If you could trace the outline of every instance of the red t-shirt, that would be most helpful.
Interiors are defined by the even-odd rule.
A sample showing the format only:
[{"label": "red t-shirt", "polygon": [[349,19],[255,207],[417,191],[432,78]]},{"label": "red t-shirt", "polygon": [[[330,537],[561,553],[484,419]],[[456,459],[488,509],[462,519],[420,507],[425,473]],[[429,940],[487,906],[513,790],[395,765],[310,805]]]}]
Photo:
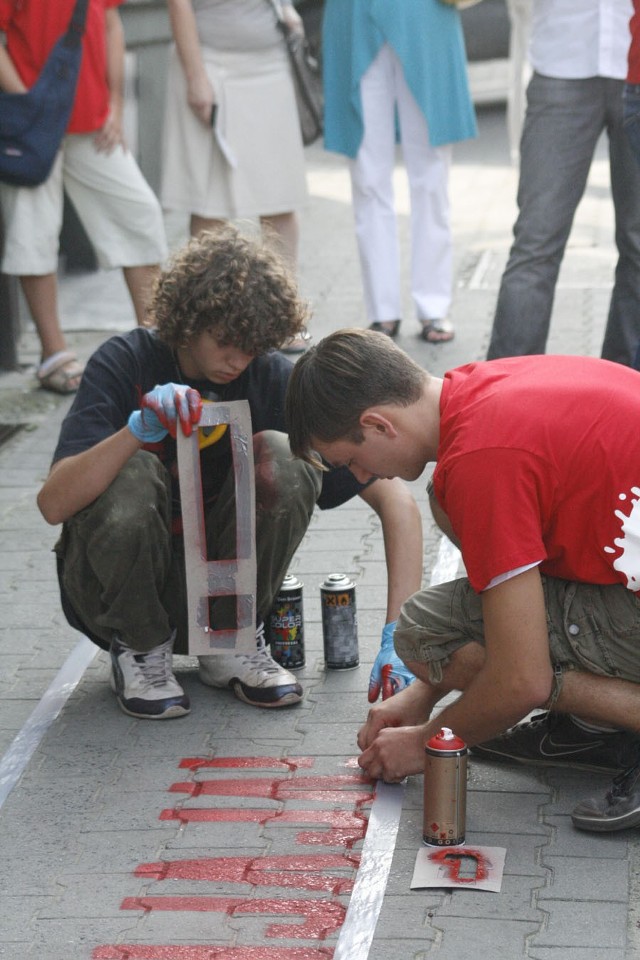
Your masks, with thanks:
[{"label": "red t-shirt", "polygon": [[634,6],[634,13],[630,21],[631,43],[628,56],[628,71],[627,82],[634,84],[640,84],[640,0],[633,0]]},{"label": "red t-shirt", "polygon": [[597,584],[621,583],[640,593],[640,373],[624,366],[593,358],[554,356],[512,358],[458,367],[445,375],[441,401],[441,429],[433,489],[460,540],[469,581],[479,593],[498,575],[539,561],[542,573],[566,579]]},{"label": "red t-shirt", "polygon": [[[54,43],[66,32],[76,0],[0,0],[0,30],[6,33],[7,51],[25,85],[30,88],[37,78]],[[72,133],[87,133],[100,129],[107,117],[109,106],[109,93],[107,80],[105,9],[120,5],[124,0],[89,0],[83,43],[83,54],[75,100],[68,131]]]}]

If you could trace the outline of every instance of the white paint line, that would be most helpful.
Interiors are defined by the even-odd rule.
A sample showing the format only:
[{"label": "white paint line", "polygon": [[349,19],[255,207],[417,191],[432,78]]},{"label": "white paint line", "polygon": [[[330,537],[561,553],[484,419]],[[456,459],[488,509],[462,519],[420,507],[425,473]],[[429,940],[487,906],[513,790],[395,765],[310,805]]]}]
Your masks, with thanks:
[{"label": "white paint line", "polygon": [[492,263],[493,256],[491,250],[484,250],[478,261],[468,284],[468,289],[473,290],[481,289],[486,286],[486,278]]},{"label": "white paint line", "polygon": [[333,956],[333,960],[367,960],[383,900],[394,851],[401,813],[404,793],[404,784],[387,784],[378,780],[362,851],[361,860],[347,912]]},{"label": "white paint line", "polygon": [[[395,843],[401,815],[405,784],[388,784],[378,780],[362,851],[361,860],[348,908],[332,960],[367,960],[382,905],[395,848]],[[460,552],[447,537],[443,536],[439,544],[437,557],[430,580],[432,586],[455,578],[459,567]]]},{"label": "white paint line", "polygon": [[87,638],[83,638],[70,653],[63,665],[5,754],[0,763],[0,809],[16,785],[45,734],[60,712],[98,651],[98,647],[91,643]]}]

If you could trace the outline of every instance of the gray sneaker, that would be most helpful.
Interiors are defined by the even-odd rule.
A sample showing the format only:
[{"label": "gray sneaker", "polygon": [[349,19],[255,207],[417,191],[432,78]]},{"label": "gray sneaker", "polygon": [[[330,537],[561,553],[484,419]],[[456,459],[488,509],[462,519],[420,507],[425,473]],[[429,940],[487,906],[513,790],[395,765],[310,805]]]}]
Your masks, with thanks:
[{"label": "gray sneaker", "polygon": [[578,829],[597,832],[612,832],[640,825],[640,755],[637,761],[624,772],[615,777],[610,787],[602,798],[594,797],[580,802],[572,812],[572,821]]},{"label": "gray sneaker", "polygon": [[204,684],[219,688],[230,687],[239,699],[251,705],[270,708],[276,708],[297,704],[302,700],[303,690],[293,674],[273,660],[265,643],[263,623],[256,630],[256,653],[247,655],[242,653],[199,656],[199,677]]},{"label": "gray sneaker", "polygon": [[588,731],[577,724],[570,715],[552,712],[543,712],[513,727],[498,737],[485,741],[470,748],[472,756],[488,760],[506,762],[513,761],[531,765],[569,767],[597,772],[616,773],[628,767],[636,758],[637,738],[625,731],[612,732]]},{"label": "gray sneaker", "polygon": [[111,683],[120,707],[127,715],[143,719],[169,719],[186,715],[190,712],[189,698],[175,678],[172,671],[172,655],[175,632],[167,641],[147,652],[138,652],[123,645],[118,634],[114,634],[110,648],[112,668]]}]

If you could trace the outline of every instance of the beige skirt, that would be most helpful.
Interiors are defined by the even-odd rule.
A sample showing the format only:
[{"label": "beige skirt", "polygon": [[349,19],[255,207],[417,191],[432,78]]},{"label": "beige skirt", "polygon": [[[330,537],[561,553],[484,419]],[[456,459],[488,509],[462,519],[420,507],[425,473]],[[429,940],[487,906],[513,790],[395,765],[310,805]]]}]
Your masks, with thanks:
[{"label": "beige skirt", "polygon": [[303,150],[294,93],[286,51],[279,47],[248,54],[202,48],[205,67],[216,94],[218,106],[215,131],[202,124],[188,106],[184,73],[174,47],[170,62],[163,139],[161,200],[164,209],[211,218],[227,219],[281,214],[300,209],[307,197]]}]

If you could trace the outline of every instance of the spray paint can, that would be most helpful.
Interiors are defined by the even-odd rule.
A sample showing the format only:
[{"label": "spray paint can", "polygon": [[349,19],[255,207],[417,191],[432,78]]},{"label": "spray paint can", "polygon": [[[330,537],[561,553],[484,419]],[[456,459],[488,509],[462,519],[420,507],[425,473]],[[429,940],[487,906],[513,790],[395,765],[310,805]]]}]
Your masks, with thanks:
[{"label": "spray paint can", "polygon": [[443,728],[425,744],[423,831],[423,843],[434,846],[451,846],[464,844],[465,838],[467,775],[467,760],[468,750],[466,744],[447,727]]},{"label": "spray paint can", "polygon": [[359,659],[355,583],[342,573],[330,574],[320,586],[325,666],[330,669],[351,669],[359,665]]},{"label": "spray paint can", "polygon": [[303,600],[303,583],[294,575],[289,573],[285,577],[272,606],[268,621],[267,630],[270,641],[271,655],[276,662],[288,669],[302,668],[305,663]]}]

